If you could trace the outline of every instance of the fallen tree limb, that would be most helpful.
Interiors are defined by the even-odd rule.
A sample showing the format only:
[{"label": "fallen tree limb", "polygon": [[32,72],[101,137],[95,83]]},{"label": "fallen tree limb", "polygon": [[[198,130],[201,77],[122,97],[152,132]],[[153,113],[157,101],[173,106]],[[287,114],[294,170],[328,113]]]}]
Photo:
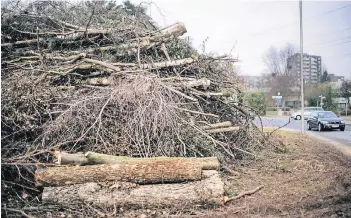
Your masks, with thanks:
[{"label": "fallen tree limb", "polygon": [[198,100],[195,98],[189,96],[173,88],[168,86],[164,86],[164,87],[173,92],[191,101],[197,102]]},{"label": "fallen tree limb", "polygon": [[132,184],[118,183],[111,184],[101,183],[89,183],[58,187],[45,187],[42,196],[42,200],[45,202],[58,203],[64,205],[84,202],[87,203],[93,203],[99,205],[109,206],[118,205],[124,205],[141,207],[156,206],[182,206],[208,203],[217,204],[223,204],[224,184],[221,180],[219,172],[210,170],[212,171],[203,171],[204,179],[200,181],[180,184],[169,184],[147,185],[136,186]]},{"label": "fallen tree limb", "polygon": [[225,122],[210,124],[206,124],[208,125],[201,127],[206,130],[208,129],[212,129],[222,127],[228,127],[232,126],[232,122],[229,121],[225,121]]},{"label": "fallen tree limb", "polygon": [[[196,61],[192,58],[184,58],[186,59],[182,59],[171,61],[157,62],[150,64],[141,64],[140,67],[142,69],[154,69],[165,68],[169,67],[180,66],[193,63]],[[114,66],[118,66],[125,67],[130,70],[137,69],[139,68],[138,64],[132,63],[110,63]]]},{"label": "fallen tree limb", "polygon": [[154,69],[170,67],[180,66],[193,63],[196,61],[192,58],[186,58],[184,59],[176,60],[172,61],[158,62],[151,64],[141,64],[141,69]]},{"label": "fallen tree limb", "polygon": [[83,61],[94,64],[100,65],[113,70],[117,72],[121,71],[120,70],[120,68],[112,65],[112,64],[105,62],[97,60],[86,58],[84,58]]},{"label": "fallen tree limb", "polygon": [[86,158],[84,154],[78,154],[80,153],[72,154],[67,153],[65,152],[55,151],[51,154],[53,154],[57,160],[55,163],[57,164],[64,165],[70,164],[79,165],[84,165],[88,163],[88,159]]},{"label": "fallen tree limb", "polygon": [[226,197],[224,197],[224,203],[230,202],[230,201],[238,199],[247,195],[251,195],[255,193],[264,188],[265,187],[261,185],[261,186],[258,187],[252,190],[245,192],[241,193],[238,195],[230,198]]},{"label": "fallen tree limb", "polygon": [[99,164],[108,164],[127,163],[131,163],[136,162],[140,163],[157,160],[181,160],[190,164],[198,164],[202,170],[215,170],[219,169],[220,165],[219,161],[218,161],[217,157],[195,158],[168,157],[143,158],[132,158],[125,156],[118,156],[103,154],[92,152],[88,152],[84,154],[71,154],[64,152],[56,151],[52,154],[58,159],[57,164],[68,164],[83,165],[88,164],[92,165]]},{"label": "fallen tree limb", "polygon": [[229,93],[217,92],[202,92],[192,88],[190,89],[192,90],[191,93],[201,96],[209,97],[214,96],[224,96],[228,97],[230,95]]},{"label": "fallen tree limb", "polygon": [[177,159],[168,160],[138,161],[108,165],[75,166],[57,167],[52,167],[44,169],[38,169],[35,173],[35,181],[37,186],[59,186],[71,184],[78,184],[90,182],[105,181],[116,181],[131,182],[139,184],[148,184],[170,182],[177,182],[197,180],[201,179],[201,166],[195,163],[187,162]]},{"label": "fallen tree limb", "polygon": [[171,26],[163,31],[158,35],[154,36],[149,36],[140,38],[138,41],[121,44],[114,46],[106,46],[104,47],[87,49],[86,52],[89,53],[97,52],[98,51],[103,52],[110,51],[114,50],[116,53],[116,55],[125,55],[129,53],[136,53],[136,49],[140,48],[138,49],[146,48],[148,49],[154,46],[158,45],[162,43],[167,42],[182,35],[187,31],[184,24],[179,22],[172,26]]},{"label": "fallen tree limb", "polygon": [[212,129],[206,130],[206,132],[211,133],[217,133],[230,132],[239,130],[240,127],[238,126],[233,126],[235,127],[222,128],[216,129]]},{"label": "fallen tree limb", "polygon": [[198,87],[202,87],[202,88],[206,89],[210,86],[211,82],[209,79],[205,78],[200,78],[202,79],[195,79],[187,81],[185,81],[181,84],[184,86],[188,88]]},{"label": "fallen tree limb", "polygon": [[43,39],[32,39],[30,40],[26,40],[18,41],[11,43],[1,43],[1,47],[6,47],[17,46],[21,46],[25,45],[28,46],[32,44],[35,44],[39,42],[43,42],[45,40]]},{"label": "fallen tree limb", "polygon": [[[184,108],[174,107],[176,109],[184,111],[195,114],[201,114],[199,115],[209,116],[217,118],[219,118],[219,116],[215,114],[205,113],[201,113],[203,112],[189,110]],[[171,107],[173,107],[172,105]]]}]

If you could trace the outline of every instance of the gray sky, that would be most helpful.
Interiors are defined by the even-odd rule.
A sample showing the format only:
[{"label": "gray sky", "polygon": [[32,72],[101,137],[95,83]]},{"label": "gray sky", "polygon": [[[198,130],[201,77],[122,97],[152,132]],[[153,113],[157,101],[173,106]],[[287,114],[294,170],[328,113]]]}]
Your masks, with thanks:
[{"label": "gray sky", "polygon": [[[184,22],[195,47],[198,48],[207,37],[206,52],[229,53],[233,47],[232,55],[240,57],[240,70],[242,75],[258,75],[266,71],[262,59],[262,54],[271,46],[281,47],[290,42],[299,49],[299,6],[298,1],[270,1],[218,0],[214,1],[204,0],[154,0],[149,12],[158,24],[162,26],[168,25],[178,21]],[[351,1],[309,1],[303,3],[304,35],[304,52],[322,56],[322,61],[330,73],[351,77]],[[133,0],[134,4],[146,1]]]}]

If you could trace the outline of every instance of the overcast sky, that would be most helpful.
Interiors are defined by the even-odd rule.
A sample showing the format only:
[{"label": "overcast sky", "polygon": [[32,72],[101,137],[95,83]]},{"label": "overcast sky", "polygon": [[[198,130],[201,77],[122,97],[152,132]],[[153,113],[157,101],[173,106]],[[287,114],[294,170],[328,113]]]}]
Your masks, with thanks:
[{"label": "overcast sky", "polygon": [[[242,75],[259,75],[266,70],[262,60],[263,53],[271,46],[281,47],[290,42],[299,49],[299,6],[298,1],[294,1],[222,0],[211,1],[207,0],[153,0],[149,13],[159,25],[164,26],[180,21],[185,23],[188,31],[186,35],[190,36],[196,48],[200,48],[201,43],[208,37],[206,45],[206,52],[229,53],[234,46],[232,54],[241,58],[240,69]],[[322,56],[322,61],[330,73],[351,77],[351,1],[309,1],[303,2],[304,36],[304,52]],[[147,1],[133,0],[134,4]]]}]

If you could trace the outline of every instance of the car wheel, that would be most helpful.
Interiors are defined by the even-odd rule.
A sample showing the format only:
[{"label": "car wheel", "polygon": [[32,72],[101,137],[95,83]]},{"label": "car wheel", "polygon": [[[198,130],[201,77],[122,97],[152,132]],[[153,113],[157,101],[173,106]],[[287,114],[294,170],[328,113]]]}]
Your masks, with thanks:
[{"label": "car wheel", "polygon": [[309,122],[307,122],[308,131],[309,130],[311,130],[311,127]]},{"label": "car wheel", "polygon": [[322,124],[320,122],[318,125],[318,131],[323,131],[323,129],[324,129]]},{"label": "car wheel", "polygon": [[345,127],[340,127],[340,131],[344,131],[345,129]]},{"label": "car wheel", "polygon": [[296,118],[297,120],[301,120],[301,116],[299,115],[297,115]]}]

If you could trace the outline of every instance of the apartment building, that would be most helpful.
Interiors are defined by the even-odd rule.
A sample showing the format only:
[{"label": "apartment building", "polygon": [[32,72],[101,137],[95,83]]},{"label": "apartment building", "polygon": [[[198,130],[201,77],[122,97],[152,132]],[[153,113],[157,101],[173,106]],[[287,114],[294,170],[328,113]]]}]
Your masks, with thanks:
[{"label": "apartment building", "polygon": [[[315,84],[320,82],[320,78],[322,74],[322,67],[321,56],[310,55],[305,53],[303,55],[303,67],[304,83],[307,84]],[[288,66],[290,69],[290,71],[299,75],[300,73],[300,53],[297,53],[288,58]],[[299,76],[297,82],[299,82],[300,78]]]},{"label": "apartment building", "polygon": [[328,74],[329,78],[330,78],[330,82],[342,82],[346,79],[345,78],[344,76],[338,76],[334,74]]},{"label": "apartment building", "polygon": [[337,76],[334,74],[330,74],[328,75],[330,79],[330,84],[331,84],[333,88],[340,88],[342,84],[345,79],[344,76]]},{"label": "apartment building", "polygon": [[241,76],[242,83],[243,83],[247,90],[247,92],[253,92],[260,91],[265,92],[269,91],[269,77],[265,76]]}]

